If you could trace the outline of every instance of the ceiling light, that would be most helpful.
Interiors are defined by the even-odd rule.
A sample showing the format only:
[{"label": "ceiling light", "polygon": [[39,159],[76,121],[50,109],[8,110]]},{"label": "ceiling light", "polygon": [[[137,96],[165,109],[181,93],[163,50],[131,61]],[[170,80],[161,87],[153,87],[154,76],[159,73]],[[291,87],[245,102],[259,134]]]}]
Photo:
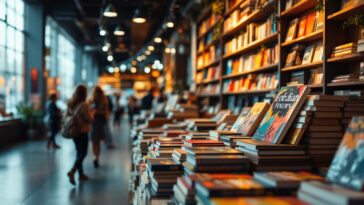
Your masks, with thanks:
[{"label": "ceiling light", "polygon": [[125,35],[125,31],[120,28],[120,26],[119,26],[117,27],[116,27],[114,31],[114,35],[120,36]]},{"label": "ceiling light", "polygon": [[137,72],[137,68],[136,67],[132,67],[130,71],[132,72],[130,73],[136,73]]},{"label": "ceiling light", "polygon": [[110,62],[114,60],[112,59],[114,59],[112,55],[108,55],[107,58],[107,60]]},{"label": "ceiling light", "polygon": [[142,56],[138,56],[137,58],[137,62],[138,60],[139,62],[143,60]]},{"label": "ceiling light", "polygon": [[154,40],[155,43],[161,43],[162,42],[162,38],[158,37],[155,37]]},{"label": "ceiling light", "polygon": [[143,15],[142,14],[141,10],[139,9],[138,8],[135,12],[134,16],[132,20],[134,23],[145,23],[147,21],[145,16]]},{"label": "ceiling light", "polygon": [[137,61],[134,60],[130,63],[134,66],[137,65]]},{"label": "ceiling light", "polygon": [[151,51],[148,50],[144,53],[147,55],[151,55]]},{"label": "ceiling light", "polygon": [[120,66],[120,70],[123,72],[126,71],[127,67],[125,64],[121,64]]},{"label": "ceiling light", "polygon": [[166,23],[166,26],[169,28],[173,28],[174,27],[174,23],[171,21],[170,21]]},{"label": "ceiling light", "polygon": [[120,71],[119,67],[114,67],[114,72],[118,73]]},{"label": "ceiling light", "polygon": [[103,13],[104,16],[107,17],[117,17],[118,15],[118,14],[115,8],[112,4],[109,3],[105,9]]},{"label": "ceiling light", "polygon": [[105,36],[107,34],[106,30],[102,29],[100,29],[99,34],[101,36]]},{"label": "ceiling light", "polygon": [[170,53],[175,54],[176,53],[176,49],[175,48],[171,48],[170,51]]},{"label": "ceiling light", "polygon": [[142,60],[146,60],[146,56],[144,55],[142,55],[141,58]]},{"label": "ceiling light", "polygon": [[144,69],[145,73],[150,73],[151,69],[149,67],[145,67]]},{"label": "ceiling light", "polygon": [[109,50],[109,46],[105,45],[102,47],[102,51],[107,52]]},{"label": "ceiling light", "polygon": [[169,54],[170,52],[171,54],[171,49],[167,47],[166,49],[165,47],[165,53]]},{"label": "ceiling light", "polygon": [[155,47],[154,49],[154,46],[148,46],[148,50],[150,51],[154,51]]},{"label": "ceiling light", "polygon": [[108,69],[109,74],[110,73],[114,73],[114,68],[110,66]]}]

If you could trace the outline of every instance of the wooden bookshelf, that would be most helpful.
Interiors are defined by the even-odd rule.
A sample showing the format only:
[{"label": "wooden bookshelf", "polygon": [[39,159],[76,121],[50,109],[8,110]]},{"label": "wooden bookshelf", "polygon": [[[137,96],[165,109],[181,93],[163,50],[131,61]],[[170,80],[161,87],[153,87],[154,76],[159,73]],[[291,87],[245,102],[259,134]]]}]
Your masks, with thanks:
[{"label": "wooden bookshelf", "polygon": [[311,42],[317,40],[322,39],[323,34],[323,30],[319,30],[309,34],[295,39],[287,42],[282,43],[281,46],[283,47],[290,46],[294,44],[305,43]]},{"label": "wooden bookshelf", "polygon": [[291,71],[295,71],[307,69],[315,68],[323,65],[323,61],[317,61],[319,62],[315,62],[308,64],[304,64],[293,66],[286,67],[281,69],[282,72]]},{"label": "wooden bookshelf", "polygon": [[292,7],[287,10],[286,10],[281,13],[281,17],[287,17],[296,16],[300,14],[304,13],[314,8],[317,4],[317,0],[301,0],[301,1],[297,3]]},{"label": "wooden bookshelf", "polygon": [[328,83],[328,87],[343,87],[358,86],[364,86],[364,80],[359,80],[357,81],[341,82],[332,83]]},{"label": "wooden bookshelf", "polygon": [[204,81],[200,83],[198,84],[205,84],[218,83],[219,81],[219,79],[213,79],[211,80]]},{"label": "wooden bookshelf", "polygon": [[357,5],[354,5],[350,7],[340,10],[334,13],[329,15],[327,18],[329,20],[344,20],[348,18],[350,16],[356,14],[363,14],[364,6],[364,1],[360,1]]},{"label": "wooden bookshelf", "polygon": [[242,54],[245,53],[249,52],[258,48],[264,45],[265,44],[271,43],[277,41],[278,37],[278,33],[276,33],[260,40],[253,42],[247,46],[238,50],[238,51],[224,55],[223,58],[224,59],[225,59],[237,56]]},{"label": "wooden bookshelf", "polygon": [[327,59],[327,62],[332,63],[341,63],[348,62],[359,61],[363,61],[364,59],[364,53],[354,53],[354,54],[342,56],[340,57],[336,57]]},{"label": "wooden bookshelf", "polygon": [[227,79],[239,77],[250,74],[255,73],[268,71],[272,71],[277,69],[278,68],[278,64],[272,64],[274,65],[270,65],[256,69],[254,69],[252,70],[239,73],[229,74],[230,75],[225,75],[221,78],[226,79]]},{"label": "wooden bookshelf", "polygon": [[[303,72],[304,74],[305,83],[309,82],[307,77],[310,77],[313,70],[318,68],[322,68],[323,75],[322,84],[307,85],[316,93],[331,94],[337,90],[341,90],[354,89],[352,90],[364,89],[364,81],[356,81],[337,83],[330,83],[336,76],[346,74],[358,73],[360,62],[364,62],[364,53],[357,53],[340,57],[331,58],[332,49],[338,46],[350,42],[357,42],[359,33],[357,28],[353,28],[343,29],[343,22],[347,20],[350,16],[357,14],[364,14],[364,0],[358,4],[341,10],[341,0],[333,1],[330,0],[325,2],[322,12],[324,16],[323,28],[287,42],[285,42],[288,27],[290,21],[316,11],[318,3],[318,0],[302,0],[287,10],[283,10],[286,0],[279,0],[279,5],[272,5],[278,1],[274,1],[260,9],[256,9],[232,28],[222,33],[220,41],[215,44],[221,48],[221,56],[215,61],[203,67],[200,71],[219,64],[220,76],[218,80],[208,81],[202,82],[201,85],[208,85],[211,83],[220,83],[220,95],[214,94],[210,97],[220,102],[222,108],[226,108],[228,104],[228,100],[233,96],[237,99],[243,99],[249,102],[256,96],[264,96],[265,94],[277,90],[273,89],[254,90],[231,92],[223,92],[224,86],[224,82],[230,80],[239,80],[236,78],[247,76],[250,74],[258,74],[278,72],[279,80],[278,87],[286,86],[292,77],[292,73]],[[265,21],[274,12],[278,12],[278,32],[259,40],[253,42],[246,46],[231,53],[224,53],[225,44],[233,38],[237,36],[251,23],[260,23]],[[279,55],[278,63],[271,65],[238,73],[229,74],[225,74],[226,68],[228,60],[237,60],[243,56],[253,54],[260,48],[265,45],[272,45],[277,42]],[[301,45],[308,46],[317,42],[322,42],[323,48],[323,60],[302,65],[284,67],[285,61],[290,49],[297,45]],[[241,0],[230,7],[222,16],[222,25],[229,16],[245,2]],[[210,45],[206,45],[203,51],[208,51]]]},{"label": "wooden bookshelf", "polygon": [[269,3],[269,4],[265,6],[260,10],[258,9],[256,10],[252,13],[244,20],[240,21],[237,25],[227,31],[225,31],[222,35],[223,38],[228,37],[235,34],[243,29],[244,27],[253,22],[258,21],[267,17],[274,11],[274,8],[273,3]]},{"label": "wooden bookshelf", "polygon": [[274,91],[277,89],[263,89],[261,90],[255,90],[247,91],[231,92],[226,92],[222,94],[224,95],[247,95],[262,94]]}]

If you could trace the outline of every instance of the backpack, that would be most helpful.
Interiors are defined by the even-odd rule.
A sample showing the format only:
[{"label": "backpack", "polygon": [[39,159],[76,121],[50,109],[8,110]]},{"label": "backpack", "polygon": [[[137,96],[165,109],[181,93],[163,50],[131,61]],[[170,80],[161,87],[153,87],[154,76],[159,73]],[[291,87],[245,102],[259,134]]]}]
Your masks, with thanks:
[{"label": "backpack", "polygon": [[62,136],[67,139],[71,139],[74,138],[80,134],[81,134],[81,130],[80,128],[82,123],[79,115],[78,114],[82,106],[82,104],[81,104],[71,113],[69,113],[69,110],[68,110],[63,118],[62,122],[61,133]]}]

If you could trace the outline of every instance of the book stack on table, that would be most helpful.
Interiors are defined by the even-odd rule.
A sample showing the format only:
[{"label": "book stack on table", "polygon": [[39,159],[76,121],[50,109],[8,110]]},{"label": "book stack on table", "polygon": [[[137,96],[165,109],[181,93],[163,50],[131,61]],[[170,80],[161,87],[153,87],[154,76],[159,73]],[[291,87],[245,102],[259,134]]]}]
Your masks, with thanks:
[{"label": "book stack on table", "polygon": [[302,138],[303,143],[307,145],[307,153],[312,159],[312,164],[314,169],[318,170],[329,166],[337,148],[342,138],[343,134],[342,126],[340,121],[343,116],[342,109],[347,98],[342,96],[318,95],[311,95],[302,110],[301,115],[307,123],[307,129]]},{"label": "book stack on table", "polygon": [[147,173],[150,180],[150,184],[147,184],[150,196],[153,197],[161,197],[161,198],[165,197],[169,198],[173,193],[172,189],[177,180],[177,177],[181,176],[183,173],[181,164],[177,163],[170,159],[166,158],[160,158],[156,159],[146,159],[147,168],[148,172]]}]

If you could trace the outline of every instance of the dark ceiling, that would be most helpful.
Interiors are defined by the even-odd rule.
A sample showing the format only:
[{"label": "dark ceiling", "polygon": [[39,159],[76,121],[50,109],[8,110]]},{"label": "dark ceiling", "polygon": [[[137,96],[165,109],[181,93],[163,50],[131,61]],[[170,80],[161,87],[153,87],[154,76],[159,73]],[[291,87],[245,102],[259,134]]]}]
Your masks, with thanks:
[{"label": "dark ceiling", "polygon": [[[93,51],[98,58],[101,65],[107,65],[106,53],[100,51],[106,40],[111,43],[115,63],[119,63],[127,59],[132,56],[137,52],[145,45],[153,39],[154,35],[158,32],[166,18],[169,18],[171,13],[176,13],[182,3],[189,0],[99,0],[44,0],[46,3],[46,8],[47,14],[51,16],[78,42],[86,46],[88,50]],[[143,9],[147,15],[148,19],[146,23],[140,24],[132,23],[131,20],[137,7]],[[117,9],[118,15],[116,18],[108,18],[101,15],[103,10],[109,2]],[[121,26],[127,33],[123,36],[114,36],[113,31],[117,26]],[[100,25],[104,25],[109,34],[106,36],[99,36],[99,29]]]}]

